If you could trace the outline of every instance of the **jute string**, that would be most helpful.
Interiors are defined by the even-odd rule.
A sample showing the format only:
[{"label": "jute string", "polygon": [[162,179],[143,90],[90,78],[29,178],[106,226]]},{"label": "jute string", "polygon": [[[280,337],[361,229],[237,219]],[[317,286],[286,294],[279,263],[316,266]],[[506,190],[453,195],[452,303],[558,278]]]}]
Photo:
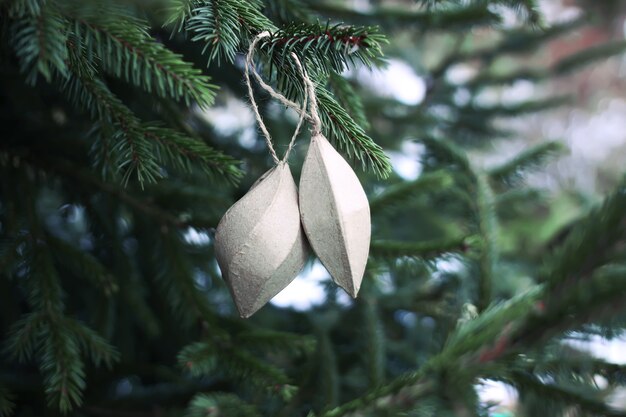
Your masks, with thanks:
[{"label": "jute string", "polygon": [[[319,114],[318,105],[315,93],[315,86],[295,53],[290,53],[305,84],[305,95],[301,106],[279,93],[272,87],[265,82],[255,68],[253,63],[254,53],[257,45],[260,40],[270,35],[269,32],[265,31],[257,35],[251,43],[246,58],[246,62],[244,71],[248,92],[253,110],[255,116],[263,134],[271,155],[276,164],[287,161],[305,117],[308,118],[311,124],[311,130],[313,137],[321,132],[321,120]],[[274,148],[270,134],[262,118],[257,104],[254,95],[250,77],[250,70],[261,87],[285,106],[294,109],[300,116],[296,128],[282,160],[278,156]],[[307,112],[307,101],[310,101],[310,116]]]}]

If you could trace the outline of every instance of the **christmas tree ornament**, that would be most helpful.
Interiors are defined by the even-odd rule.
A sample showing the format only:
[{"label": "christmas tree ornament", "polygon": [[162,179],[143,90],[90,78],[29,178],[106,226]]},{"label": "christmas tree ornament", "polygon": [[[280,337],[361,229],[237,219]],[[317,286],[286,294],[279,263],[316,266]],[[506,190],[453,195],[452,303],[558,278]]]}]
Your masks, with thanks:
[{"label": "christmas tree ornament", "polygon": [[250,190],[247,194],[228,210],[218,225],[216,233],[216,257],[224,278],[230,290],[240,315],[245,318],[253,314],[290,283],[298,274],[308,257],[308,246],[300,224],[300,217],[297,188],[288,165],[281,161],[277,166],[268,171]]},{"label": "christmas tree ornament", "polygon": [[311,140],[301,174],[299,199],[302,223],[307,237],[314,251],[329,272],[335,282],[353,297],[357,296],[365,269],[369,251],[371,228],[369,204],[364,191],[355,173],[341,155],[337,152],[323,135],[317,134]]},{"label": "christmas tree ornament", "polygon": [[241,317],[246,318],[251,316],[289,284],[295,278],[306,262],[309,252],[307,241],[301,226],[297,187],[291,173],[287,160],[305,116],[306,97],[302,109],[293,102],[285,103],[291,107],[295,106],[301,115],[295,131],[284,157],[280,160],[275,151],[268,131],[261,117],[254,98],[249,75],[254,49],[258,41],[269,34],[263,32],[251,43],[246,62],[245,75],[252,107],[269,149],[271,155],[276,165],[262,176],[243,197],[228,210],[218,224],[215,240],[216,257],[224,279],[230,291]]},{"label": "christmas tree ornament", "polygon": [[[362,280],[368,258],[371,232],[371,223],[369,205],[366,195],[356,175],[350,166],[321,133],[321,120],[318,113],[314,84],[305,74],[304,78],[309,96],[312,126],[312,137],[301,173],[299,198],[302,223],[307,237],[312,248],[335,282],[353,297],[357,296]],[[298,62],[301,72],[305,71]]]}]

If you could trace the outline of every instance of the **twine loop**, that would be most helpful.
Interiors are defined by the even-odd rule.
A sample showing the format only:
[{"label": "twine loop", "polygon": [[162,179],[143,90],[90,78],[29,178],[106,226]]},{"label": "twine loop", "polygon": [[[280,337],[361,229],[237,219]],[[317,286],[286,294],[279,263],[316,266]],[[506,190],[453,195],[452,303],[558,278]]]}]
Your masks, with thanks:
[{"label": "twine loop", "polygon": [[[255,50],[258,42],[262,39],[271,35],[267,30],[258,34],[251,43],[246,58],[245,69],[244,71],[248,93],[254,114],[263,134],[273,160],[277,164],[286,162],[292,149],[305,117],[310,121],[312,137],[321,133],[321,122],[315,90],[313,82],[308,76],[302,64],[295,53],[290,54],[293,59],[304,82],[305,90],[302,106],[299,105],[278,92],[264,81],[254,66],[253,59]],[[284,105],[296,111],[300,116],[293,135],[290,141],[287,149],[282,159],[279,158],[273,145],[271,136],[261,116],[258,106],[254,97],[253,90],[250,78],[250,70],[258,83],[272,97],[276,99]],[[310,114],[307,113],[307,103],[309,107]]]}]

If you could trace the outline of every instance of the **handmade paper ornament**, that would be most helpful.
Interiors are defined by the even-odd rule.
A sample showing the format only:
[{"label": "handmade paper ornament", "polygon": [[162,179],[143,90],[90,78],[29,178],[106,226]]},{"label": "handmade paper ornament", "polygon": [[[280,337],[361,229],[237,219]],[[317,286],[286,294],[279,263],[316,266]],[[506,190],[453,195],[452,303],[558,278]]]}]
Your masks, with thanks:
[{"label": "handmade paper ornament", "polygon": [[216,257],[224,278],[230,290],[241,317],[247,318],[258,310],[292,281],[303,267],[308,255],[308,246],[300,224],[297,189],[288,165],[282,162],[262,176],[248,193],[228,210],[218,225],[216,233]]},{"label": "handmade paper ornament", "polygon": [[368,258],[371,230],[370,212],[367,197],[355,173],[341,155],[334,149],[323,135],[319,133],[312,137],[301,175],[299,197],[302,223],[307,237],[311,246],[336,283],[352,296],[356,297],[360,287]]},{"label": "handmade paper ornament", "polygon": [[[245,76],[252,108],[254,112],[276,166],[264,174],[251,188],[246,195],[234,204],[224,215],[217,227],[215,241],[216,258],[239,313],[244,318],[250,317],[291,282],[303,267],[308,257],[309,249],[300,221],[298,194],[287,160],[305,116],[305,111],[300,109],[297,104],[290,102],[288,104],[300,110],[301,115],[294,134],[282,160],[279,159],[273,146],[270,135],[262,119],[255,101],[249,75],[255,46],[262,37],[269,36],[266,32],[256,37],[250,46],[246,61]],[[274,96],[286,100],[272,90]],[[261,81],[262,87],[267,90],[267,85]],[[260,76],[254,71],[255,76],[260,80]],[[306,108],[306,99],[302,108]]]}]

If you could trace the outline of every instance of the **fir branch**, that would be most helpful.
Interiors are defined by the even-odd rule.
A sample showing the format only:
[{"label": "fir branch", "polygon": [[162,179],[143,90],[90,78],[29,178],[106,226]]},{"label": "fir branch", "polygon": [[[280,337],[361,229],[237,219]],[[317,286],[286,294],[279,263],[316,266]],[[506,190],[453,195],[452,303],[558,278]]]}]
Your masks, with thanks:
[{"label": "fir branch", "polygon": [[374,142],[370,137],[366,135],[360,126],[355,123],[345,110],[333,97],[329,91],[318,86],[316,89],[321,116],[323,128],[325,132],[336,144],[339,148],[344,150],[349,157],[354,157],[361,162],[363,169],[371,168],[375,174],[382,178],[386,178],[392,170],[391,164],[388,157],[379,145]]},{"label": "fir branch", "polygon": [[543,275],[551,288],[568,287],[575,278],[589,276],[595,268],[609,262],[616,247],[623,243],[626,238],[626,219],[624,215],[626,211],[626,178],[613,193],[609,195],[601,206],[593,210],[570,231],[564,243],[554,250],[546,260]]},{"label": "fir branch", "polygon": [[201,7],[194,9],[192,17],[188,21],[186,29],[194,34],[191,41],[200,41],[205,44],[202,53],[209,51],[209,62],[217,60],[218,65],[223,58],[230,62],[233,62],[239,41],[239,16],[237,13],[237,1],[231,0],[211,0]]},{"label": "fir branch", "polygon": [[207,322],[214,322],[214,315],[206,295],[195,282],[193,270],[183,249],[177,231],[162,234],[157,242],[157,246],[154,252],[154,261],[160,265],[155,277],[175,315],[181,320],[183,325],[189,325],[199,320]]},{"label": "fir branch", "polygon": [[114,363],[119,361],[120,357],[118,351],[96,332],[82,323],[76,320],[67,318],[65,324],[71,332],[74,339],[78,341],[80,349],[91,357],[91,361],[97,366],[103,364],[110,369]]},{"label": "fir branch", "polygon": [[363,357],[367,371],[369,383],[369,387],[373,388],[381,385],[385,379],[386,361],[386,352],[384,327],[377,301],[374,297],[362,297],[360,300],[361,314],[364,324],[363,329],[363,334],[365,353]]},{"label": "fir branch", "polygon": [[448,188],[453,185],[453,179],[451,175],[444,171],[426,173],[421,175],[415,180],[402,182],[388,186],[384,192],[370,199],[370,209],[373,215],[380,213],[392,207],[404,207],[408,200],[414,198],[422,193],[435,191]]},{"label": "fir branch", "polygon": [[213,393],[209,394],[198,394],[191,400],[184,417],[210,417],[217,416],[240,417],[261,417],[259,411],[252,405],[245,402],[237,396],[233,394],[221,393]]},{"label": "fir branch", "polygon": [[210,177],[221,177],[234,184],[242,177],[243,173],[236,165],[237,161],[231,157],[210,147],[204,142],[198,139],[193,139],[174,130],[153,124],[142,124],[144,138],[151,139],[159,160],[184,172],[191,172],[195,166]]},{"label": "fir branch", "polygon": [[245,35],[249,36],[264,30],[276,30],[276,26],[261,13],[262,4],[260,0],[255,0],[244,2],[232,0],[176,0],[170,11],[171,15],[166,25],[175,24],[175,30],[180,31],[184,29],[192,34],[192,41],[200,42],[204,44],[202,52],[209,54],[209,63],[216,60],[220,63],[223,58],[232,63],[236,54],[241,48],[241,38]]},{"label": "fir branch", "polygon": [[[295,53],[301,61],[307,63],[307,68],[313,68],[312,75],[321,72],[328,75],[333,72],[340,73],[350,65],[360,63],[368,67],[380,65],[382,56],[382,45],[387,43],[385,36],[380,33],[378,27],[366,27],[336,25],[332,26],[317,24],[293,24],[278,30],[259,42],[259,50],[268,56],[271,63],[278,68],[282,68],[288,61],[292,67],[291,71],[299,81],[299,74],[291,62],[290,53]],[[302,91],[301,81],[298,88]]]},{"label": "fir branch", "polygon": [[7,388],[0,384],[0,417],[8,417],[13,414],[15,409],[14,396]]},{"label": "fir branch", "polygon": [[493,194],[486,175],[479,172],[476,176],[476,189],[475,210],[477,218],[478,228],[479,233],[482,239],[482,246],[479,257],[479,268],[480,272],[479,281],[479,291],[477,308],[481,311],[488,307],[492,298],[492,287],[494,279],[494,270],[498,259],[497,242],[496,240],[498,236],[496,208]]},{"label": "fir branch", "polygon": [[537,145],[520,153],[510,160],[489,170],[488,174],[491,181],[503,183],[507,185],[512,185],[519,181],[520,177],[527,171],[533,169],[542,164],[548,159],[565,151],[565,147],[561,142],[553,141],[548,141]]},{"label": "fir branch", "polygon": [[48,406],[58,408],[64,415],[76,406],[80,406],[82,402],[82,392],[85,387],[85,375],[84,364],[80,356],[79,346],[73,335],[68,329],[63,321],[47,321],[42,333],[42,348],[41,369],[44,376]]},{"label": "fir branch", "polygon": [[185,29],[193,33],[192,41],[201,41],[205,45],[202,52],[209,51],[209,62],[217,59],[218,65],[222,59],[233,62],[239,44],[240,32],[239,16],[237,12],[237,6],[238,2],[234,0],[212,0],[204,3],[202,7],[193,8],[193,14],[189,19]]},{"label": "fir branch", "polygon": [[376,258],[384,258],[395,259],[399,257],[406,257],[426,259],[437,257],[450,252],[462,252],[468,250],[468,238],[464,236],[462,237],[451,238],[433,241],[417,242],[406,242],[375,240],[371,242],[370,249],[370,256]]},{"label": "fir branch", "polygon": [[90,254],[80,250],[67,242],[48,234],[46,240],[50,248],[53,255],[59,263],[70,268],[77,276],[85,278],[104,291],[105,296],[110,296],[118,291],[118,286],[117,279],[103,266],[99,260]]},{"label": "fir branch", "polygon": [[312,20],[311,16],[313,15],[312,9],[310,7],[306,2],[299,0],[271,0],[265,2],[267,6],[267,10],[274,16],[275,16],[282,22],[287,23],[297,21],[304,22],[308,22]]},{"label": "fir branch", "polygon": [[593,415],[606,416],[618,416],[622,417],[626,416],[626,412],[609,407],[601,398],[595,398],[587,393],[580,390],[576,390],[559,386],[555,384],[550,384],[544,383],[534,376],[524,372],[517,371],[511,373],[511,380],[509,382],[518,388],[522,393],[531,392],[538,396],[544,401],[561,403],[576,407],[582,411]]},{"label": "fir branch", "polygon": [[316,2],[310,7],[323,14],[351,21],[373,24],[381,23],[386,26],[392,27],[401,26],[414,26],[421,30],[466,29],[476,26],[498,24],[502,19],[497,13],[490,10],[483,4],[477,3],[459,7],[454,7],[438,10],[409,10],[405,7],[374,7],[366,11],[357,11],[353,8],[339,4],[327,2]]},{"label": "fir branch", "polygon": [[337,73],[331,72],[328,79],[329,86],[339,103],[343,106],[354,121],[365,130],[369,129],[370,125],[364,110],[364,107],[360,97],[356,92],[350,82],[345,78]]},{"label": "fir branch", "polygon": [[[234,182],[241,176],[241,171],[236,167],[233,159],[213,149],[201,141],[189,138],[171,129],[141,122],[107,87],[97,76],[94,69],[77,54],[73,54],[71,68],[75,75],[67,81],[65,89],[70,98],[79,103],[91,113],[92,117],[98,116],[105,124],[99,131],[99,139],[94,147],[95,158],[105,174],[113,170],[113,175],[122,174],[122,182],[126,184],[134,173],[140,182],[154,182],[163,175],[160,164],[169,163],[173,166],[184,171],[190,171],[196,165],[207,175],[219,174]],[[107,129],[106,123],[112,123],[113,132]]]},{"label": "fir branch", "polygon": [[12,0],[8,6],[9,16],[13,18],[18,18],[26,16],[38,16],[45,5],[46,0]]},{"label": "fir branch", "polygon": [[24,315],[14,323],[8,336],[3,351],[11,358],[15,359],[20,362],[24,362],[31,359],[38,346],[38,341],[39,335],[42,329],[43,321],[43,317],[41,313],[37,312],[32,312]]},{"label": "fir branch", "polygon": [[19,61],[21,71],[26,74],[26,81],[33,86],[37,79],[37,75],[41,74],[49,83],[55,71],[63,75],[67,73],[66,61],[68,57],[66,45],[67,33],[67,22],[52,5],[46,4],[35,14],[26,14],[20,19],[15,21],[12,27],[12,43]]},{"label": "fir branch", "polygon": [[289,382],[287,376],[279,369],[266,363],[255,357],[250,353],[234,345],[228,337],[215,338],[211,340],[194,343],[185,347],[178,355],[178,362],[194,376],[210,375],[219,370],[231,378],[255,385],[268,387],[278,384],[285,384]]},{"label": "fir branch", "polygon": [[557,75],[565,75],[573,72],[585,66],[598,61],[603,60],[622,53],[626,50],[626,41],[615,41],[617,42],[606,43],[596,46],[584,49],[582,51],[569,56],[556,63],[552,68],[552,72]]},{"label": "fir branch", "polygon": [[244,346],[250,346],[261,351],[268,352],[285,351],[294,354],[310,354],[315,348],[316,342],[312,337],[279,331],[265,330],[251,330],[249,331],[244,331],[238,334],[235,339],[235,343]]},{"label": "fir branch", "polygon": [[184,101],[188,105],[194,102],[203,107],[208,107],[213,103],[216,86],[212,85],[208,76],[202,75],[201,70],[194,68],[191,64],[184,61],[180,55],[174,53],[153,39],[148,33],[149,28],[146,22],[120,14],[116,15],[113,9],[106,9],[98,13],[80,14],[74,18],[72,32],[77,40],[77,47],[97,56],[104,70],[126,81],[151,93],[153,92],[160,96]]}]

